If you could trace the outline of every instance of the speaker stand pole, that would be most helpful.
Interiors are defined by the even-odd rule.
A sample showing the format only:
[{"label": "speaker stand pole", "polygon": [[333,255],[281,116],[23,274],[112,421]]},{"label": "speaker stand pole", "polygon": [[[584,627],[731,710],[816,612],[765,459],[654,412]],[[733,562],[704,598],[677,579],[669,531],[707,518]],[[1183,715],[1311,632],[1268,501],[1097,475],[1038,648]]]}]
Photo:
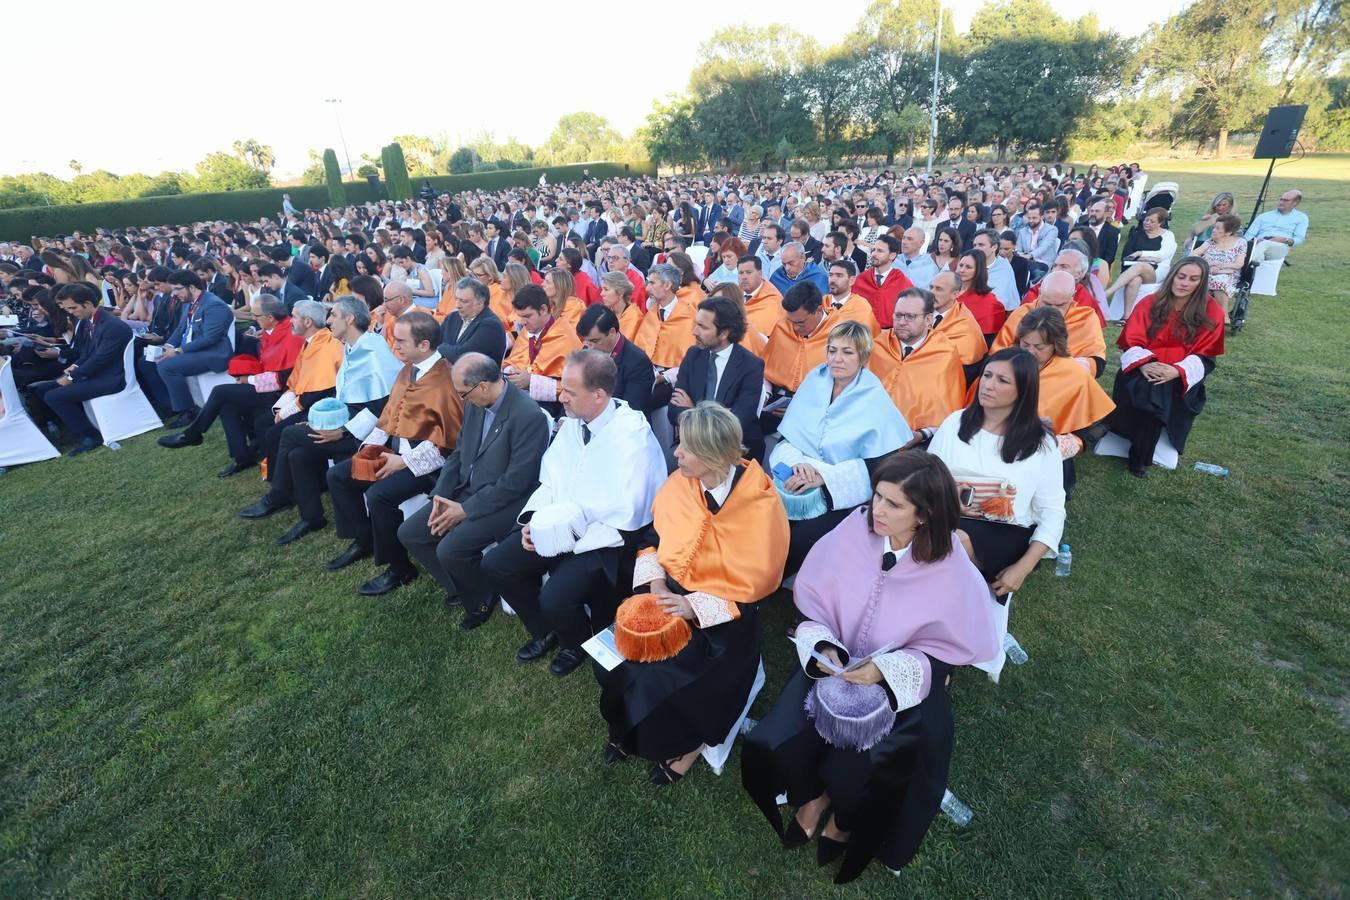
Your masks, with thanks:
[{"label": "speaker stand pole", "polygon": [[1276,160],[1272,158],[1262,186],[1259,193],[1251,216],[1247,223],[1249,227],[1260,211],[1264,201],[1264,197],[1272,175]]}]

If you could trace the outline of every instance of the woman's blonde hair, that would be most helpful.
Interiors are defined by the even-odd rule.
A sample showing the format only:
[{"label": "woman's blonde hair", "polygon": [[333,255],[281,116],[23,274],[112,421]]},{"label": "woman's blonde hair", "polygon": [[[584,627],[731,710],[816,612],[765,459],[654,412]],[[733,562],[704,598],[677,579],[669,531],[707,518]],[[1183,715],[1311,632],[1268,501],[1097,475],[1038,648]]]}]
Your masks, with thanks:
[{"label": "woman's blonde hair", "polygon": [[632,282],[621,272],[607,272],[601,279],[601,286],[607,286],[621,296],[625,302],[630,302],[634,290]]},{"label": "woman's blonde hair", "polygon": [[480,255],[473,260],[468,267],[470,271],[481,273],[489,275],[489,279],[494,283],[500,281],[501,274],[498,269],[495,263],[491,258],[484,255]]},{"label": "woman's blonde hair", "polygon": [[501,283],[503,288],[509,296],[513,297],[521,289],[533,283],[527,267],[520,263],[512,261],[507,263],[501,277]]},{"label": "woman's blonde hair", "polygon": [[681,414],[678,421],[681,446],[715,472],[725,472],[743,456],[743,434],[740,422],[726,407],[714,401],[704,400]]},{"label": "woman's blonde hair", "polygon": [[552,281],[556,295],[556,301],[559,311],[569,298],[575,294],[575,280],[570,272],[561,267],[555,267],[547,272],[544,276],[546,281]]},{"label": "woman's blonde hair", "polygon": [[865,367],[870,357],[874,342],[870,328],[856,321],[847,320],[833,327],[828,334],[828,343],[847,342],[851,344],[858,354],[861,364]]},{"label": "woman's blonde hair", "polygon": [[445,282],[453,286],[458,280],[468,275],[468,270],[463,260],[460,256],[446,254],[442,260],[442,267],[446,274]]}]

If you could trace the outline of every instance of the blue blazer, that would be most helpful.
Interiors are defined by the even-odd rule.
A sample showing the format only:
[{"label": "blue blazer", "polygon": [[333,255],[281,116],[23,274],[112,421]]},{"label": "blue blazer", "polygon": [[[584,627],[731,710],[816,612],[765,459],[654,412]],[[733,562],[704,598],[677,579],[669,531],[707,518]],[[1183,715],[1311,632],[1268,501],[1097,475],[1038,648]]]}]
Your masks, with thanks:
[{"label": "blue blazer", "polygon": [[[739,344],[732,346],[731,354],[717,386],[716,397],[705,397],[709,357],[707,352],[695,346],[689,349],[679,367],[676,388],[685,390],[696,405],[704,399],[713,399],[727,407],[741,422],[744,441],[757,442],[763,437],[759,420],[759,407],[764,378],[764,361]],[[682,409],[673,406],[668,408],[669,421],[675,427]]]},{"label": "blue blazer", "polygon": [[203,353],[203,359],[217,364],[216,370],[224,371],[234,351],[229,341],[229,332],[234,326],[234,317],[230,306],[213,294],[204,291],[197,305],[192,320],[192,340],[184,342],[188,326],[187,314],[191,307],[190,303],[183,303],[178,324],[167,340],[167,344],[178,347],[185,353]]},{"label": "blue blazer", "polygon": [[92,326],[86,321],[79,322],[73,339],[72,352],[75,366],[70,375],[72,381],[85,381],[103,379],[125,386],[123,357],[126,346],[132,339],[132,330],[124,321],[106,309],[100,309]]}]

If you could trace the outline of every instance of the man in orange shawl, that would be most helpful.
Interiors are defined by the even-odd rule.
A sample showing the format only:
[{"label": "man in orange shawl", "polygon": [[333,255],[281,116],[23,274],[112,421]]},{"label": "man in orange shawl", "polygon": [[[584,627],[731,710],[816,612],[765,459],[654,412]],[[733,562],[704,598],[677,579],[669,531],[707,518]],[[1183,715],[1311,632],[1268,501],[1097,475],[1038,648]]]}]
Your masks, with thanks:
[{"label": "man in orange shawl", "polygon": [[754,255],[747,255],[740,258],[737,265],[738,284],[744,299],[744,309],[748,326],[747,335],[759,335],[758,346],[762,348],[768,336],[783,315],[781,292],[763,277],[761,259]]},{"label": "man in orange shawl", "polygon": [[395,340],[394,327],[400,316],[413,306],[413,294],[405,281],[392,281],[383,287],[383,302],[377,311],[372,311],[372,328],[383,336],[392,352],[395,348]]},{"label": "man in orange shawl", "polygon": [[[718,404],[705,402],[681,414],[681,443],[675,455],[679,469],[659,488],[652,506],[653,520],[635,566],[632,585],[640,594],[627,600],[616,619],[616,640],[632,658],[602,676],[601,711],[610,728],[606,759],[620,760],[632,752],[656,762],[648,780],[657,785],[671,784],[685,776],[703,747],[722,744],[747,703],[759,665],[761,642],[757,603],[779,587],[790,537],[787,518],[777,491],[757,462],[740,459],[742,436],[737,418]],[[654,641],[676,626],[689,638],[681,649],[649,652]],[[639,627],[645,617],[660,627],[656,633],[626,626],[630,621]]]},{"label": "man in orange shawl", "polygon": [[[338,537],[352,540],[348,549],[325,565],[335,571],[372,555],[376,564],[386,569],[357,590],[363,596],[380,596],[416,579],[417,572],[396,533],[403,520],[401,503],[432,490],[444,461],[456,445],[463,416],[463,404],[451,381],[450,367],[437,350],[441,331],[433,316],[423,311],[405,312],[396,325],[395,353],[405,365],[396,379],[373,431],[365,438],[357,455],[337,463],[327,470],[327,481],[335,512]],[[354,475],[353,466],[364,457],[378,456],[374,481]]]},{"label": "man in orange shawl", "polygon": [[555,416],[562,411],[557,404],[557,387],[568,354],[582,348],[574,329],[558,321],[551,315],[551,305],[543,287],[528,284],[517,291],[512,301],[515,317],[522,327],[503,365],[503,371],[511,384],[526,392]]},{"label": "man in orange shawl", "polygon": [[[1100,303],[1089,286],[1082,281],[1088,274],[1090,263],[1086,256],[1076,249],[1070,247],[1059,252],[1051,271],[1063,271],[1071,276],[1075,284],[1072,303],[1092,311],[1097,319],[1099,326],[1105,327],[1106,318]],[[1030,305],[1036,302],[1043,288],[1043,282],[1030,288],[1022,300],[1022,305]]]},{"label": "man in orange shawl", "polygon": [[775,397],[795,393],[808,372],[824,363],[829,331],[829,319],[820,290],[812,282],[803,282],[792,286],[782,300],[784,314],[771,332],[763,354],[765,365],[765,377]]},{"label": "man in orange shawl", "polygon": [[879,378],[919,442],[929,439],[947,415],[963,406],[965,379],[958,350],[946,336],[930,327],[937,302],[932,292],[921,288],[910,288],[899,294],[893,314],[893,330],[876,341],[867,366]]},{"label": "man in orange shawl", "polygon": [[986,357],[988,346],[977,322],[972,314],[957,298],[960,292],[960,280],[951,270],[942,270],[933,277],[930,288],[935,298],[934,320],[933,329],[945,335],[957,348],[963,367],[974,367]]},{"label": "man in orange shawl", "polygon": [[[697,308],[676,294],[681,274],[672,264],[653,265],[648,282],[648,308],[634,342],[646,353],[659,373],[678,366],[694,342],[692,329]],[[673,384],[674,379],[670,378],[668,383]]]},{"label": "man in orange shawl", "polygon": [[829,264],[828,273],[829,296],[825,298],[828,317],[826,330],[843,321],[855,321],[868,327],[871,331],[874,338],[880,336],[881,328],[875,317],[870,302],[865,298],[852,292],[852,286],[857,273],[856,266],[852,260],[842,258]]},{"label": "man in orange shawl", "polygon": [[1075,301],[1075,283],[1069,272],[1053,271],[1045,276],[1038,288],[1038,298],[1034,304],[1025,304],[1012,311],[992,345],[994,351],[1016,345],[1016,337],[1021,323],[1031,310],[1038,308],[1053,308],[1059,311],[1068,330],[1068,354],[1095,377],[1100,376],[1105,366],[1106,350],[1102,329],[1094,310]]}]

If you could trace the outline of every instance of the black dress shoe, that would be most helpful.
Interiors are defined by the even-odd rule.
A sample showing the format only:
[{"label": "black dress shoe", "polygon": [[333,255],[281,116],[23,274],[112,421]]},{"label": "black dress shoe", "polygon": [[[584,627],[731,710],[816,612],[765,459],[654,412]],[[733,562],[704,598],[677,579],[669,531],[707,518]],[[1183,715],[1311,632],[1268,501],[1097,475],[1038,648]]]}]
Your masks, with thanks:
[{"label": "black dress shoe", "polygon": [[256,467],[257,463],[253,461],[243,462],[233,461],[217,473],[218,477],[224,479],[252,468]]},{"label": "black dress shoe", "polygon": [[1148,473],[1147,469],[1141,469],[1131,468],[1128,473],[1135,478],[1144,479],[1148,479]]},{"label": "black dress shoe", "polygon": [[630,755],[620,744],[612,741],[606,743],[603,753],[604,762],[609,765],[613,765],[627,760]]},{"label": "black dress shoe", "polygon": [[239,516],[248,519],[261,519],[292,507],[293,503],[270,501],[266,496],[263,499],[240,511]]},{"label": "black dress shoe", "polygon": [[417,579],[418,575],[417,570],[412,570],[406,573],[397,573],[390,567],[384,572],[366,582],[358,589],[358,593],[363,596],[379,596],[390,592]]},{"label": "black dress shoe", "polygon": [[197,446],[203,443],[203,436],[190,430],[186,430],[177,434],[164,436],[158,439],[158,444],[163,447],[174,449],[191,446]]},{"label": "black dress shoe", "polygon": [[532,662],[539,659],[557,646],[557,636],[550,633],[543,637],[534,639],[520,648],[516,656],[517,661],[523,663]]},{"label": "black dress shoe", "polygon": [[195,409],[191,409],[177,414],[169,421],[165,423],[165,427],[170,429],[185,428],[193,423],[199,411]]},{"label": "black dress shoe", "polygon": [[583,664],[586,658],[586,654],[581,649],[566,648],[559,650],[549,668],[549,672],[558,677],[564,677],[570,674]]},{"label": "black dress shoe", "polygon": [[833,862],[845,853],[848,847],[848,843],[827,838],[822,834],[817,839],[817,865],[823,867]]},{"label": "black dress shoe", "polygon": [[331,571],[338,571],[360,560],[370,557],[372,552],[362,547],[359,543],[354,541],[349,546],[343,553],[325,563],[325,568]]},{"label": "black dress shoe", "polygon": [[312,524],[302,519],[284,534],[273,542],[278,546],[288,545],[311,533],[326,528],[326,521],[322,521],[316,524]]},{"label": "black dress shoe", "polygon": [[69,457],[74,457],[91,451],[101,446],[99,441],[90,437],[85,437],[72,449],[65,454]]},{"label": "black dress shoe", "polygon": [[467,610],[460,624],[462,630],[473,630],[486,623],[489,619],[495,606],[495,597],[492,601],[474,610]]}]

